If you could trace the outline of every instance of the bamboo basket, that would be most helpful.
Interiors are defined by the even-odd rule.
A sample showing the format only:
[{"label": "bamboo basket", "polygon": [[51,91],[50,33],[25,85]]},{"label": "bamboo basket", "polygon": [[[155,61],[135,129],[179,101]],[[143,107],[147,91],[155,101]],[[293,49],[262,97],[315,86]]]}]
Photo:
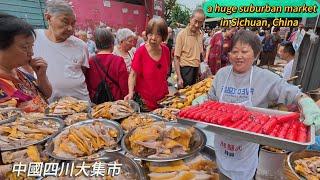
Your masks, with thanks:
[{"label": "bamboo basket", "polygon": [[284,172],[283,173],[285,177],[289,180],[299,180],[303,178],[297,174],[294,169],[294,161],[299,159],[308,158],[316,156],[320,156],[320,151],[319,151],[303,150],[305,151],[295,152],[290,153],[284,161],[283,164],[284,168],[283,169]]}]

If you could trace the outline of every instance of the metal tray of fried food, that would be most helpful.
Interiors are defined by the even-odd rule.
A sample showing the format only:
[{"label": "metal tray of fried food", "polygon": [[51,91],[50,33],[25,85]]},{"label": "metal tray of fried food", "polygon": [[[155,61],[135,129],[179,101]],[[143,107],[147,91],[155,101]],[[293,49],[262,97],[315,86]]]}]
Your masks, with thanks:
[{"label": "metal tray of fried food", "polygon": [[[45,114],[48,116],[54,117],[58,117],[63,119],[69,115],[71,115],[75,113],[80,113],[80,112],[76,112],[60,113],[51,113],[50,110],[51,110],[50,107],[52,104],[57,103],[62,99],[65,98],[69,98],[67,97],[63,97],[61,98],[60,98],[50,104],[49,105],[45,110]],[[82,100],[74,99],[78,102],[85,103],[86,105],[86,109],[83,111],[82,112],[91,113],[91,109],[90,105],[91,106],[90,102]]]},{"label": "metal tray of fried food", "polygon": [[[118,151],[122,148],[120,148],[116,145],[120,142],[123,135],[124,134],[122,129],[120,126],[120,124],[114,121],[103,119],[92,119],[88,120],[79,122],[67,127],[56,136],[49,141],[48,142],[46,145],[46,153],[50,156],[56,159],[67,161],[82,160],[92,159],[100,157],[106,152],[111,152]],[[105,126],[105,127],[114,129],[117,131],[117,135],[116,142],[115,146],[109,147],[106,149],[101,149],[89,156],[79,157],[70,158],[60,157],[56,155],[53,153],[54,149],[54,145],[53,140],[55,140],[57,138],[67,130],[73,127],[85,126],[86,125],[92,124],[95,122],[100,122],[106,125]]]},{"label": "metal tray of fried food", "polygon": [[[259,144],[278,148],[283,149],[290,151],[299,151],[308,148],[306,147],[315,143],[315,128],[313,125],[308,128],[309,132],[307,142],[303,143],[301,142],[284,139],[263,134],[246,131],[214,124],[190,119],[182,118],[178,118],[178,122],[190,125],[201,124],[208,125],[204,129],[224,136],[235,137],[239,139]],[[250,111],[260,112],[271,115],[285,115],[291,112],[287,112],[281,111],[268,109],[253,107],[245,107]]]},{"label": "metal tray of fried food", "polygon": [[[135,113],[140,113],[140,107],[138,103],[132,100],[130,100],[129,99],[128,104],[133,111],[134,112],[129,112],[124,115],[116,115],[118,116],[111,115],[110,110],[110,108],[118,102],[121,103],[128,103],[123,100],[118,100],[120,101],[110,102],[104,102],[109,104],[105,105],[103,105],[104,103],[96,105],[92,108],[91,113],[93,114],[91,114],[93,118],[105,118],[113,120],[120,120],[128,117],[134,114]],[[109,116],[99,116],[100,111],[103,111],[101,110],[107,111],[109,114]],[[95,110],[97,106],[102,106],[97,110],[99,111],[95,111]],[[106,107],[104,106],[109,106],[107,105],[111,105],[111,107]],[[95,114],[98,113],[98,115]]]},{"label": "metal tray of fried food", "polygon": [[[201,151],[183,160],[186,165],[194,160],[196,160],[198,158],[202,160],[208,160],[212,162],[212,169],[208,170],[206,173],[206,174],[215,175],[215,178],[211,177],[210,179],[214,179],[218,178],[220,175],[217,164],[216,163],[216,157],[214,148],[210,146],[204,146]],[[141,161],[141,165],[143,168],[144,172],[145,172],[148,179],[152,179],[148,176],[150,172],[151,173],[146,163],[148,162],[144,161]],[[157,162],[154,165],[158,164],[160,168],[162,165],[166,167],[167,166],[171,163],[175,163],[174,161],[172,162]],[[167,172],[161,172],[165,174],[167,173],[168,174],[175,172],[180,173],[178,172],[182,170],[172,170],[168,169]],[[203,168],[207,168],[209,169],[208,165],[204,164],[201,164],[203,165],[199,165]],[[201,172],[203,170],[195,170],[195,169],[192,171],[199,171]],[[208,177],[203,178],[205,179],[209,179]],[[165,178],[159,177],[159,178],[163,179]]]},{"label": "metal tray of fried food", "polygon": [[[173,122],[177,122],[177,115],[180,110],[178,109],[172,108],[168,108],[164,107],[166,108],[160,108],[155,110],[150,113],[153,114],[153,115],[158,117],[165,121]],[[157,113],[157,111],[161,111],[159,112],[163,113],[163,111],[171,111],[170,114],[172,114],[174,119],[170,119],[166,117],[161,115],[162,114]]]},{"label": "metal tray of fried food", "polygon": [[29,146],[43,143],[60,133],[63,129],[65,124],[64,123],[62,119],[54,117],[45,117],[36,120],[13,122],[1,125],[0,124],[0,129],[4,126],[12,125],[21,123],[22,124],[30,122],[34,123],[42,121],[44,122],[41,122],[45,124],[43,125],[49,127],[48,121],[52,121],[55,123],[54,127],[50,127],[53,128],[57,128],[57,131],[56,131],[50,135],[49,135],[44,138],[40,140],[28,143],[23,143],[21,139],[21,141],[18,142],[22,143],[16,146],[10,146],[7,144],[0,144],[0,151],[7,151],[19,149],[28,147]]},{"label": "metal tray of fried food", "polygon": [[[184,159],[189,157],[199,152],[206,144],[207,140],[205,134],[199,129],[195,127],[193,127],[195,131],[190,141],[189,145],[190,149],[187,153],[188,154],[180,155],[176,156],[178,157],[152,158],[143,156],[135,155],[131,150],[129,143],[129,138],[133,133],[136,129],[136,128],[130,131],[126,134],[124,136],[121,142],[121,146],[123,150],[131,156],[132,156],[136,159],[147,161],[156,162],[166,162]],[[190,128],[190,126],[178,123],[168,122],[165,123],[167,129],[168,128],[175,127],[181,129],[185,129]]]},{"label": "metal tray of fried food", "polygon": [[[132,109],[133,109],[135,113],[140,113],[140,107],[138,103],[132,100],[129,100],[129,104]],[[114,120],[120,120],[128,117],[132,115],[133,114],[131,114],[124,116],[120,116],[113,118],[110,119]]]},{"label": "metal tray of fried food", "polygon": [[[150,113],[137,113],[139,114],[134,114],[128,117],[123,119],[121,122],[121,126],[125,134],[129,132],[131,130],[137,127],[143,126],[150,123],[158,121],[162,121],[164,120],[160,117]],[[149,123],[143,122],[135,122],[135,118],[146,119],[152,119],[152,122],[147,122]]]},{"label": "metal tray of fried food", "polygon": [[107,152],[100,158],[94,161],[101,161],[107,163],[111,163],[116,162],[116,163],[121,165],[121,171],[124,171],[124,174],[128,176],[130,177],[125,177],[123,178],[129,179],[133,179],[146,180],[146,178],[145,173],[143,169],[137,162],[130,158],[120,153],[116,152],[111,152],[113,153]]},{"label": "metal tray of fried food", "polygon": [[[19,117],[23,114],[22,113],[21,109],[16,108],[12,108],[8,107],[6,108],[0,109],[0,115],[1,119],[2,119],[4,120],[0,120],[0,125],[2,124],[9,123],[14,121]],[[9,117],[4,117],[4,116],[8,116]],[[4,118],[6,119],[3,119]]]}]

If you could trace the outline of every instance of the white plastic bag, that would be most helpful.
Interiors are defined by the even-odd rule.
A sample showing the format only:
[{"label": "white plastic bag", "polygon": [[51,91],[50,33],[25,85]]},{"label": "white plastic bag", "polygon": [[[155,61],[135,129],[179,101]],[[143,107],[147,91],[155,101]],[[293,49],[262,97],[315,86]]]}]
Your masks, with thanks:
[{"label": "white plastic bag", "polygon": [[207,63],[203,62],[201,62],[200,65],[200,79],[204,79],[212,75],[211,71]]}]

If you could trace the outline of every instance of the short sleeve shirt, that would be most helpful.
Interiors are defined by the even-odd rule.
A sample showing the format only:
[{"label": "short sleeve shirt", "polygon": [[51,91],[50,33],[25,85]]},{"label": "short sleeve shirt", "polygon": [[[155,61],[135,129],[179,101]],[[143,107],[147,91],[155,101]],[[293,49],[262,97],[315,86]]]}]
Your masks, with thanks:
[{"label": "short sleeve shirt", "polygon": [[147,50],[145,44],[136,50],[132,64],[132,69],[137,73],[135,90],[142,98],[145,102],[149,110],[153,110],[153,109],[157,108],[157,102],[165,97],[168,93],[167,75],[169,64],[169,49],[165,45],[161,45],[162,49],[162,54],[160,60],[156,61],[152,59]]},{"label": "short sleeve shirt", "polygon": [[180,66],[185,67],[183,66],[199,67],[200,65],[200,54],[202,53],[203,49],[203,36],[200,32],[194,33],[191,32],[189,26],[186,26],[188,27],[184,29],[179,32],[176,39],[174,56],[180,57]]},{"label": "short sleeve shirt", "polygon": [[74,36],[69,37],[66,41],[60,43],[56,43],[49,40],[45,34],[45,30],[36,30],[37,37],[35,42],[34,49],[34,57],[41,57],[48,63],[47,74],[49,80],[53,89],[52,97],[48,100],[51,101],[64,96],[71,96],[83,100],[90,100],[89,95],[85,81],[85,76],[82,70],[82,66],[83,67],[89,68],[88,57],[88,51],[86,43],[79,39]]}]

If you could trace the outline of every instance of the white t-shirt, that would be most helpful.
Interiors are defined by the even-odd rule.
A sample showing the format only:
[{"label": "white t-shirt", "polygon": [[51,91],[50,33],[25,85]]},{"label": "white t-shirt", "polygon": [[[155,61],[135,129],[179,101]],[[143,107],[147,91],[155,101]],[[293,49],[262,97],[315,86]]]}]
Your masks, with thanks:
[{"label": "white t-shirt", "polygon": [[289,63],[285,65],[284,70],[282,75],[284,79],[288,80],[289,79],[290,79],[292,71],[293,64],[294,60],[290,60],[292,61],[289,61]]},{"label": "white t-shirt", "polygon": [[131,69],[132,59],[133,61],[134,51],[135,51],[133,47],[131,50],[129,50],[127,55],[125,56],[123,56],[121,52],[118,47],[119,46],[115,46],[113,52],[114,55],[117,55],[123,57],[126,64],[127,70],[129,73]]},{"label": "white t-shirt", "polygon": [[85,76],[82,70],[82,66],[89,68],[88,57],[88,52],[87,45],[83,41],[79,39],[74,36],[69,37],[66,41],[60,43],[56,43],[49,40],[45,34],[45,30],[39,28],[36,32],[37,37],[34,46],[34,57],[42,57],[48,64],[47,75],[50,82],[52,86],[53,90],[52,97],[48,100],[51,102],[57,98],[65,96],[71,96],[83,100],[90,100],[85,80]]}]

